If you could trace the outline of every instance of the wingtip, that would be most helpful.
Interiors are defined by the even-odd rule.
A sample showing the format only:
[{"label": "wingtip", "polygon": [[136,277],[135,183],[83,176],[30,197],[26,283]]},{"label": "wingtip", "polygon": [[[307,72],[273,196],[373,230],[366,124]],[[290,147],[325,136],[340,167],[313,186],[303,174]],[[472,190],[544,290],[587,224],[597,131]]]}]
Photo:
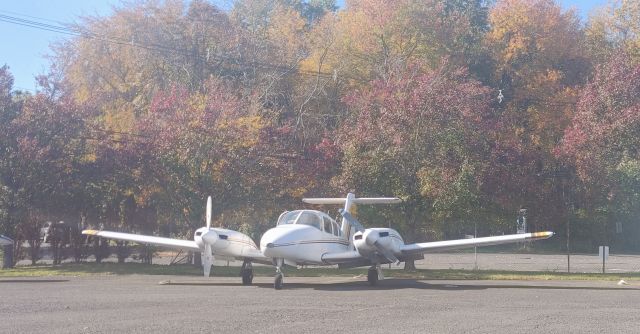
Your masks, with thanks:
[{"label": "wingtip", "polygon": [[532,233],[532,237],[535,238],[548,238],[552,237],[555,233],[550,231],[546,231],[544,232],[538,232]]},{"label": "wingtip", "polygon": [[84,235],[97,235],[99,231],[95,230],[83,230],[82,233]]}]

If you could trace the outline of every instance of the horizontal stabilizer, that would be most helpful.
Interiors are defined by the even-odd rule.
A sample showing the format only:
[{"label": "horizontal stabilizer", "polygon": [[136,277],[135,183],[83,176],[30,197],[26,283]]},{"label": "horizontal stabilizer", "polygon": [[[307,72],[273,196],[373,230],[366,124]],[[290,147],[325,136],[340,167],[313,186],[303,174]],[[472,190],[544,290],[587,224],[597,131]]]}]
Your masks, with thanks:
[{"label": "horizontal stabilizer", "polygon": [[[401,202],[401,199],[394,197],[390,198],[384,197],[379,198],[355,198],[350,201],[354,204],[396,204]],[[344,205],[346,201],[346,198],[303,198],[303,202],[311,204],[335,204]]]}]

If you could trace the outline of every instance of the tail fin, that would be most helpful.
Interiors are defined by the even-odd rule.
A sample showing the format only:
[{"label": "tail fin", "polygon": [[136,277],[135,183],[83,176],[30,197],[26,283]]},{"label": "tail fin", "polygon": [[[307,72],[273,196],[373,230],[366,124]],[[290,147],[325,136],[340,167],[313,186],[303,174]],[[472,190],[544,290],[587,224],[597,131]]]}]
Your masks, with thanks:
[{"label": "tail fin", "polygon": [[211,227],[212,209],[212,200],[211,196],[208,196],[206,206],[206,227],[209,229]]},{"label": "tail fin", "polygon": [[[333,204],[340,205],[344,204],[344,212],[349,213],[353,204],[369,204],[373,205],[378,204],[393,204],[400,203],[401,199],[394,197],[366,198],[356,198],[353,193],[348,193],[345,198],[303,198],[303,202],[311,204]],[[342,235],[347,237],[348,241],[352,239],[350,237],[351,225],[343,216],[342,224],[341,225]]]}]

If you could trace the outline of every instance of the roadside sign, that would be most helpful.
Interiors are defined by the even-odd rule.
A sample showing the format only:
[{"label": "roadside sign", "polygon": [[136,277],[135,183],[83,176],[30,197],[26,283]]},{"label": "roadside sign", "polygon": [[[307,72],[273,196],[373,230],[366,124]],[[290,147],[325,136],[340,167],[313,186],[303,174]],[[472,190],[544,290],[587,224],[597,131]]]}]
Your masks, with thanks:
[{"label": "roadside sign", "polygon": [[[609,246],[599,246],[599,258],[605,260],[608,259],[609,253]],[[604,259],[603,258],[604,255]]]},{"label": "roadside sign", "polygon": [[605,271],[605,260],[608,258],[609,254],[609,246],[599,246],[599,256],[602,261],[602,272],[604,275]]}]

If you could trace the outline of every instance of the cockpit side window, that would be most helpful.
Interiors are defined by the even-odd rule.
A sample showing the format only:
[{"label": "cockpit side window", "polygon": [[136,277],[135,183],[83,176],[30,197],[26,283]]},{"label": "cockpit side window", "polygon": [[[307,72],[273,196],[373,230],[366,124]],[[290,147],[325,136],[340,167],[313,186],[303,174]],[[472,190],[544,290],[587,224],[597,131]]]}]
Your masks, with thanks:
[{"label": "cockpit side window", "polygon": [[312,226],[320,230],[322,230],[322,221],[319,216],[311,212],[305,212],[303,211],[300,216],[297,220],[296,224],[302,224]]},{"label": "cockpit side window", "polygon": [[[329,217],[323,216],[323,220],[324,230],[326,233],[332,234],[332,223]],[[333,233],[335,233],[334,231]]]}]

